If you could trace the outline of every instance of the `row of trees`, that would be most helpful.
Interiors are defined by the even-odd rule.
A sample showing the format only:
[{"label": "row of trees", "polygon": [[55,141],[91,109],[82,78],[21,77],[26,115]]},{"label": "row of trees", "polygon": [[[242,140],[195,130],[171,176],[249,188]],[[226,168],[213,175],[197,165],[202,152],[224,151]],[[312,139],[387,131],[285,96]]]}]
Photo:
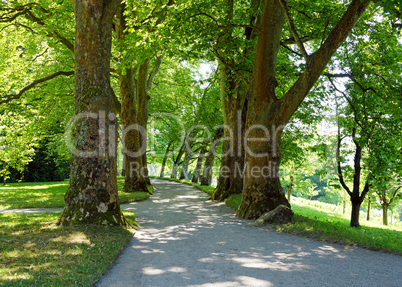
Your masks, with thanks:
[{"label": "row of trees", "polygon": [[[14,104],[32,111],[34,106],[45,124],[36,134],[39,138],[55,122],[62,126],[75,114],[70,136],[72,155],[70,187],[66,194],[66,207],[60,219],[61,224],[93,223],[126,224],[118,203],[116,178],[117,172],[116,152],[119,122],[122,129],[125,178],[124,191],[147,190],[148,179],[146,146],[148,133],[161,140],[157,143],[164,156],[177,149],[171,176],[176,176],[181,163],[181,178],[187,175],[189,162],[196,152],[199,156],[195,178],[200,176],[202,157],[208,163],[203,173],[205,184],[210,181],[210,167],[214,159],[212,152],[222,138],[221,172],[213,198],[221,201],[233,194],[242,193],[242,203],[236,215],[243,218],[255,218],[281,204],[290,206],[280,182],[280,163],[294,161],[297,167],[299,145],[294,141],[301,124],[312,124],[322,119],[322,102],[327,101],[337,102],[339,117],[335,163],[340,184],[350,196],[353,208],[351,226],[359,226],[359,207],[372,186],[380,193],[394,190],[394,195],[383,195],[385,203],[396,197],[400,173],[401,144],[395,135],[400,125],[400,41],[400,3],[396,0],[379,1],[319,2],[273,0],[233,1],[149,1],[142,3],[131,1],[78,1],[56,3],[46,0],[38,2],[19,1],[0,4],[4,49],[10,51],[2,62],[2,77],[9,80],[1,87],[2,115]],[[341,162],[348,135],[355,147],[354,155],[353,188],[347,186],[348,173]],[[217,63],[217,72],[207,80],[194,81],[192,64],[201,60]],[[179,116],[185,129],[178,129],[179,123],[166,114]],[[236,176],[236,169],[244,172],[244,177]],[[149,127],[150,114],[155,126]],[[133,166],[144,172],[133,172]],[[204,128],[192,128],[203,123]],[[74,111],[71,106],[74,94]]]}]

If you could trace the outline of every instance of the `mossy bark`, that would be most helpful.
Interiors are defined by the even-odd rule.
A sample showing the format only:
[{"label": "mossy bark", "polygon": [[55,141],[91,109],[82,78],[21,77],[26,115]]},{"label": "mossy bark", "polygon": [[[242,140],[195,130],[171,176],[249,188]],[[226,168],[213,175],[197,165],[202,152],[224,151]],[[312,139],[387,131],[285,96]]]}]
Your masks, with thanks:
[{"label": "mossy bark", "polygon": [[77,117],[73,125],[74,148],[72,157],[70,185],[65,195],[65,206],[58,223],[63,225],[90,224],[126,225],[127,223],[120,209],[117,190],[117,171],[116,148],[117,141],[116,128],[115,104],[110,86],[110,61],[112,30],[112,20],[119,4],[118,0],[106,1],[90,1],[85,2],[79,1],[74,1],[74,9],[76,21],[75,56],[75,113]]},{"label": "mossy bark", "polygon": [[[274,209],[280,205],[284,205],[290,208],[289,202],[281,185],[279,177],[279,168],[281,157],[280,150],[276,147],[269,146],[271,151],[269,155],[265,157],[252,157],[248,156],[247,161],[247,167],[245,174],[244,184],[242,197],[242,201],[237,212],[237,216],[242,218],[253,219],[259,218],[263,214]],[[261,148],[264,142],[259,142],[250,148],[254,152],[261,151]]]}]

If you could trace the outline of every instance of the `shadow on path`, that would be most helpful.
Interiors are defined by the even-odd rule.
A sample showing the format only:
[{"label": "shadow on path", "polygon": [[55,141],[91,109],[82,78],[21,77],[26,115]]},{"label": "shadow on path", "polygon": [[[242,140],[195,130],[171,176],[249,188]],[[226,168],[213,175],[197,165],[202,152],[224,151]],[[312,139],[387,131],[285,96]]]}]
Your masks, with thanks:
[{"label": "shadow on path", "polygon": [[193,187],[179,183],[154,179],[153,183],[156,188],[155,194],[148,200],[125,205],[123,209],[135,211],[142,230],[136,233],[128,246],[105,276],[97,283],[96,287],[111,286],[159,286],[163,287],[178,286],[312,286],[399,286],[402,281],[402,257],[354,248],[336,246],[303,238],[276,233],[265,228],[251,227],[252,221],[242,220],[234,217],[233,211],[222,203],[210,202],[207,195]]}]

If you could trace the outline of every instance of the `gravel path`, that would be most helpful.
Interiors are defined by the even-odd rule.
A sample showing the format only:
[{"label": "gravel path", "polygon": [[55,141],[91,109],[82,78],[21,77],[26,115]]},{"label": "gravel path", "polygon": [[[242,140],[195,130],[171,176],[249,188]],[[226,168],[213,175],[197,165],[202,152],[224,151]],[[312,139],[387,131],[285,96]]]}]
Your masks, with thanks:
[{"label": "gravel path", "polygon": [[124,205],[124,209],[135,211],[142,230],[137,232],[114,265],[98,283],[97,287],[111,286],[116,287],[136,286],[168,287],[191,286],[218,286],[222,287],[247,286],[371,286],[402,286],[402,257],[356,248],[350,248],[333,245],[303,238],[276,233],[265,228],[251,227],[252,221],[235,218],[233,211],[222,203],[210,202],[207,195],[193,187],[178,183],[160,180],[152,180],[156,190],[154,195],[147,201]]}]

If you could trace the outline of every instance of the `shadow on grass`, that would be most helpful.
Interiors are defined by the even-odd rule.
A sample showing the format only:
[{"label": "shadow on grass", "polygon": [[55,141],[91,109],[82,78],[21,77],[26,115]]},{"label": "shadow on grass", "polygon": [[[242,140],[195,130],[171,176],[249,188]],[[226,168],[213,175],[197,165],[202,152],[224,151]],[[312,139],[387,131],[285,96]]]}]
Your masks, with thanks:
[{"label": "shadow on grass", "polygon": [[[92,286],[111,265],[115,258],[132,237],[132,232],[119,227],[99,226],[57,227],[54,223],[60,214],[0,214],[0,286]],[[124,212],[130,221],[135,221],[134,213]]]}]

